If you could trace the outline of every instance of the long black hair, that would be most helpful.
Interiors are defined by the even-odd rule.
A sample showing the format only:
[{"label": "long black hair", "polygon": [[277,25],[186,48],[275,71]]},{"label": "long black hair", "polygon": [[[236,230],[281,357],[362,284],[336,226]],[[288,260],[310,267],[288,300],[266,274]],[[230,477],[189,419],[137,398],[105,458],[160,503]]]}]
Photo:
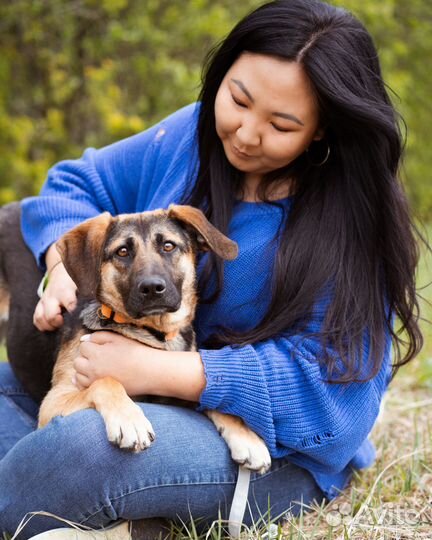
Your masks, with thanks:
[{"label": "long black hair", "polygon": [[[332,298],[319,336],[326,350],[337,354],[325,354],[319,360],[326,363],[333,380],[340,382],[370,379],[381,369],[387,332],[391,334],[394,347],[394,369],[412,359],[422,346],[422,337],[418,324],[419,308],[415,287],[415,271],[418,260],[418,249],[406,197],[398,175],[403,146],[398,117],[387,93],[373,41],[363,25],[347,11],[316,0],[279,0],[261,6],[239,22],[224,41],[209,54],[203,73],[200,116],[198,121],[199,167],[196,182],[186,202],[203,209],[212,223],[224,232],[228,229],[236,194],[242,186],[242,174],[229,164],[216,132],[214,108],[216,94],[227,71],[244,51],[300,63],[311,81],[319,106],[320,124],[325,130],[325,140],[311,145],[321,145],[316,154],[326,155],[327,144],[330,148],[329,160],[319,166],[304,153],[283,170],[275,171],[263,179],[259,195],[266,201],[267,186],[276,181],[295,178],[295,197],[284,230],[280,232],[279,246],[274,266],[271,301],[267,313],[255,328],[241,334],[222,328],[218,338],[220,344],[246,344],[259,342],[281,334],[288,335],[304,328],[313,311],[314,305],[325,290],[331,290]],[[223,283],[223,264],[211,257],[205,275],[216,268],[220,292]],[[369,357],[365,365],[362,361],[365,336],[369,339]],[[399,332],[393,329],[393,317],[400,320]]]}]

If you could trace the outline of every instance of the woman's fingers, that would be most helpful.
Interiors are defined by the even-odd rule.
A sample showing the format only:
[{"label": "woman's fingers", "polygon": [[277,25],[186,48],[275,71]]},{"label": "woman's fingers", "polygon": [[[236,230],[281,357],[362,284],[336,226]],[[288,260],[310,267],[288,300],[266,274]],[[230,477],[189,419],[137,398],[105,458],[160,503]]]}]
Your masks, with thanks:
[{"label": "woman's fingers", "polygon": [[42,331],[52,331],[62,326],[64,322],[62,314],[62,307],[70,312],[74,310],[77,302],[76,293],[76,286],[73,281],[67,273],[62,263],[54,266],[50,272],[46,289],[43,293],[42,297],[36,307],[33,318],[33,322],[38,329]]},{"label": "woman's fingers", "polygon": [[[73,362],[73,366],[75,370],[74,382],[79,388],[88,387],[92,382],[98,378],[97,372],[95,369],[94,362],[89,361],[84,352],[80,350],[80,356],[76,357]],[[94,345],[88,344],[89,345],[94,347]]]},{"label": "woman's fingers", "polygon": [[61,305],[57,299],[53,297],[48,296],[48,297],[44,296],[41,300],[43,307],[44,312],[44,316],[49,323],[55,326],[55,322],[56,318],[61,317]]},{"label": "woman's fingers", "polygon": [[62,326],[63,322],[63,318],[60,311],[60,305],[56,311],[53,306],[50,306],[50,315],[48,316],[43,302],[40,300],[37,305],[33,317],[33,322],[36,327],[41,331],[53,331]]},{"label": "woman's fingers", "polygon": [[73,384],[75,384],[79,390],[82,390],[89,387],[91,383],[91,382],[89,378],[85,375],[81,373],[76,372],[73,377],[72,380]]},{"label": "woman's fingers", "polygon": [[65,308],[68,312],[72,312],[76,307],[77,303],[76,291],[69,288],[63,292],[59,298],[60,304],[65,307]]},{"label": "woman's fingers", "polygon": [[122,336],[113,332],[105,331],[100,331],[89,334],[86,334],[81,337],[81,342],[90,342],[95,344],[102,345],[106,343],[111,343],[114,341],[124,339]]}]

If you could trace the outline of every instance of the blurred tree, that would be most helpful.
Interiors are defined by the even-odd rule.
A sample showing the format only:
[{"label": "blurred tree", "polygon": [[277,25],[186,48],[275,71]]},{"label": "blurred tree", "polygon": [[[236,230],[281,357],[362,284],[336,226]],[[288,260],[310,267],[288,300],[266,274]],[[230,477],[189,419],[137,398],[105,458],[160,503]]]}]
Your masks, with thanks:
[{"label": "blurred tree", "polygon": [[180,107],[195,100],[198,93],[201,63],[207,49],[229,31],[233,23],[259,2],[251,0],[242,6],[223,0],[216,4],[210,0],[148,0],[144,3],[138,0],[16,0],[8,4],[3,0],[0,4],[0,166],[0,203],[38,192],[50,165],[62,158],[79,156],[85,146],[100,146],[137,132]]},{"label": "blurred tree", "polygon": [[[86,146],[101,146],[144,129],[167,114],[196,99],[199,89],[201,64],[206,52],[246,13],[263,2],[256,0],[233,1],[226,0],[84,0],[0,0],[0,203],[38,192],[50,165],[62,158],[79,156]],[[432,186],[428,179],[432,158],[428,148],[430,69],[424,68],[432,50],[432,36],[429,30],[432,22],[432,0],[380,0],[335,0],[363,20],[373,35],[379,48],[385,77],[398,94],[394,101],[409,125],[406,170],[406,181],[414,206],[425,217],[432,218]]]}]

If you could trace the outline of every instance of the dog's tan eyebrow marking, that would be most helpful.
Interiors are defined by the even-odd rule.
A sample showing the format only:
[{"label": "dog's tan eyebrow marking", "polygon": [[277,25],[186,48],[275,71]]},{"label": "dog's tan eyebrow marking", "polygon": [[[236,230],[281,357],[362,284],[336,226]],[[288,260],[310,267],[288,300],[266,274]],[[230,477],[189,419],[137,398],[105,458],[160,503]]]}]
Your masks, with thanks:
[{"label": "dog's tan eyebrow marking", "polygon": [[135,252],[137,248],[137,238],[132,235],[128,235],[124,237],[115,237],[106,245],[105,250],[105,257],[109,258],[113,256],[113,255],[118,249],[122,247],[126,247],[131,253]]},{"label": "dog's tan eyebrow marking", "polygon": [[182,243],[182,239],[179,236],[172,232],[168,230],[162,233],[160,232],[155,232],[155,239],[157,242],[170,241],[178,243]]},{"label": "dog's tan eyebrow marking", "polygon": [[136,239],[131,235],[130,235],[123,237],[119,237],[112,239],[111,243],[110,244],[110,248],[114,248],[119,247],[123,245],[131,246],[135,243]]}]

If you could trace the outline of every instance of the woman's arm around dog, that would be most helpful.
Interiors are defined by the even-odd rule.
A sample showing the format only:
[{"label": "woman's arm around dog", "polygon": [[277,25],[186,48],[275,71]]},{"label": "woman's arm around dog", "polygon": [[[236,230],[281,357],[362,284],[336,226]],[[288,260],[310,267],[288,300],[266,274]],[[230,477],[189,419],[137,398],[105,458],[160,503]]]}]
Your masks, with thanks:
[{"label": "woman's arm around dog", "polygon": [[76,383],[78,387],[83,388],[87,387],[97,379],[107,376],[111,376],[123,384],[129,396],[154,395],[178,398],[190,401],[198,401],[206,383],[202,361],[199,352],[168,351],[152,348],[112,332],[102,332],[85,335],[80,347],[81,356],[77,357],[74,363],[76,371]]},{"label": "woman's arm around dog", "polygon": [[[378,415],[380,399],[386,388],[390,374],[390,339],[388,344],[380,373],[369,381],[344,384],[332,384],[325,381],[325,371],[318,361],[321,352],[318,340],[304,339],[300,336],[288,338],[282,337],[243,347],[227,347],[217,350],[202,350],[198,353],[157,352],[123,338],[101,332],[96,336],[92,335],[90,342],[83,342],[74,366],[78,369],[77,382],[85,386],[98,377],[110,375],[121,381],[129,392],[166,395],[199,401],[201,410],[216,410],[241,417],[250,428],[263,438],[274,458],[290,455],[293,462],[297,462],[318,474],[337,474],[350,464],[356,468],[367,466],[373,458],[373,451],[366,439]],[[367,359],[368,349],[366,345],[362,353]]]}]

